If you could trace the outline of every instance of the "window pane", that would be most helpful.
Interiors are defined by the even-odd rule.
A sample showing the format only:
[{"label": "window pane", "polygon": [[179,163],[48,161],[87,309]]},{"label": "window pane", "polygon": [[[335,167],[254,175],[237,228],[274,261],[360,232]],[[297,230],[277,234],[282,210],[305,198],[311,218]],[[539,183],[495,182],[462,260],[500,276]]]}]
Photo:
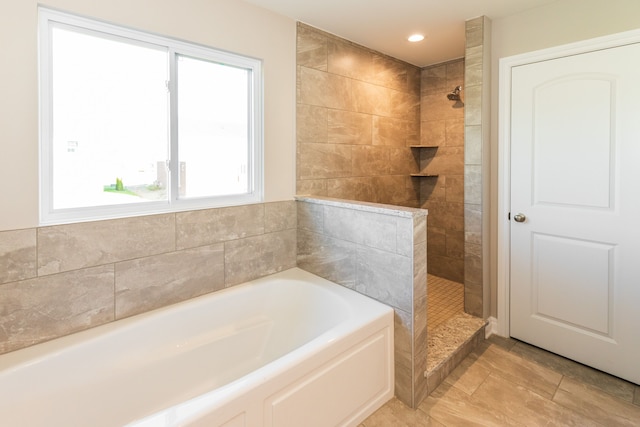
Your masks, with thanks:
[{"label": "window pane", "polygon": [[110,205],[167,199],[166,182],[166,160],[168,156],[168,142],[167,51],[162,50],[54,27],[52,37],[53,139],[52,143],[53,171],[53,209]]},{"label": "window pane", "polygon": [[190,198],[241,194],[250,192],[248,168],[249,164],[249,70],[179,55],[177,68],[178,82],[178,144],[180,168],[179,187],[179,197]]}]

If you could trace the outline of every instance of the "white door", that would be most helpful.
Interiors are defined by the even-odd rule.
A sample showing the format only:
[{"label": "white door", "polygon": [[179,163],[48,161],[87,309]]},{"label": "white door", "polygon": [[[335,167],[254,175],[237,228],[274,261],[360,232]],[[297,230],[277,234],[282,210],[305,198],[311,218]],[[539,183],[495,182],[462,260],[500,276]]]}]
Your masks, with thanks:
[{"label": "white door", "polygon": [[640,384],[640,43],[512,67],[511,112],[511,174],[510,335],[516,338],[634,382]]}]

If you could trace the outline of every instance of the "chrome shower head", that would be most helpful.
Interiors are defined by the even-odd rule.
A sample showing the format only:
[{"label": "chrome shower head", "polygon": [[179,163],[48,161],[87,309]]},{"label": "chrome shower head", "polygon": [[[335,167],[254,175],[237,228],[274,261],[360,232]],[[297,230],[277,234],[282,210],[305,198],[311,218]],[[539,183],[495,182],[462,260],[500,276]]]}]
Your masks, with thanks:
[{"label": "chrome shower head", "polygon": [[452,92],[448,94],[447,93],[447,98],[452,101],[460,101],[460,91],[462,90],[462,86],[456,86]]}]

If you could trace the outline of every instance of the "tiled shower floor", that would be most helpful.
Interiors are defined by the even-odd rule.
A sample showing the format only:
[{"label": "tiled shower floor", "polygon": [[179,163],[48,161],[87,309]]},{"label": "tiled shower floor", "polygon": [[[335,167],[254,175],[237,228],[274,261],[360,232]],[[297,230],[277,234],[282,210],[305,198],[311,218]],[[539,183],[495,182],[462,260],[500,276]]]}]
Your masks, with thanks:
[{"label": "tiled shower floor", "polygon": [[430,332],[440,325],[464,311],[464,286],[465,285],[432,275],[428,275],[427,284],[428,299],[427,310],[427,315],[428,323],[427,330]]}]

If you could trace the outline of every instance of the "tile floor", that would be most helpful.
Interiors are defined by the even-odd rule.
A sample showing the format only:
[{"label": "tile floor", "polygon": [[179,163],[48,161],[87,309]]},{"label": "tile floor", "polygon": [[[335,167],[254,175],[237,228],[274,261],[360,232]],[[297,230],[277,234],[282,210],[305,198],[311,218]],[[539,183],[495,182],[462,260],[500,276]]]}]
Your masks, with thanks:
[{"label": "tile floor", "polygon": [[427,329],[428,333],[447,320],[464,311],[464,285],[456,282],[428,274],[427,285],[428,298],[427,311],[427,316],[428,322]]},{"label": "tile floor", "polygon": [[640,426],[640,387],[519,341],[493,336],[478,346],[416,410],[412,410],[394,398],[363,422],[359,427],[481,426]]}]

